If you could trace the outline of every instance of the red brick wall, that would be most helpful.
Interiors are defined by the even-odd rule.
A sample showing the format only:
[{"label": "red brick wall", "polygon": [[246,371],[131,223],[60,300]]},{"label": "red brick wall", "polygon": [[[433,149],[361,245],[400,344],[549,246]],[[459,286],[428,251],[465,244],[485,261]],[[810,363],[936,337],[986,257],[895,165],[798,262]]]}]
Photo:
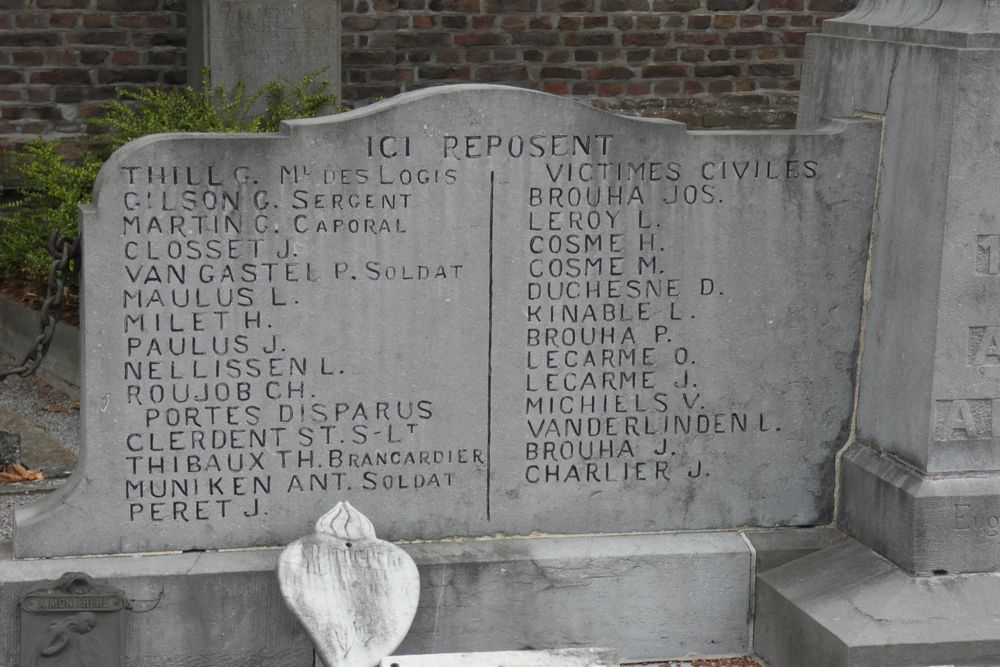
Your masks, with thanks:
[{"label": "red brick wall", "polygon": [[852,8],[856,0],[343,0],[345,100],[357,103],[443,82],[489,82],[525,86],[584,99],[603,107],[656,111],[721,98],[754,106],[786,102],[798,89],[805,34],[818,29],[824,19]]},{"label": "red brick wall", "polygon": [[38,135],[55,138],[75,138],[86,132],[85,118],[92,115],[100,102],[113,97],[115,86],[134,84],[176,84],[185,82],[185,27],[184,0],[0,0],[0,144]]},{"label": "red brick wall", "polygon": [[[765,122],[787,123],[793,114],[805,34],[817,30],[823,19],[850,9],[857,0],[343,0],[344,100],[357,105],[402,91],[448,82],[493,82],[532,87],[593,102],[599,106],[673,116],[695,125],[728,125]],[[10,146],[38,135],[74,140],[88,132],[84,120],[121,85],[185,83],[185,0],[0,0],[0,175]]]}]

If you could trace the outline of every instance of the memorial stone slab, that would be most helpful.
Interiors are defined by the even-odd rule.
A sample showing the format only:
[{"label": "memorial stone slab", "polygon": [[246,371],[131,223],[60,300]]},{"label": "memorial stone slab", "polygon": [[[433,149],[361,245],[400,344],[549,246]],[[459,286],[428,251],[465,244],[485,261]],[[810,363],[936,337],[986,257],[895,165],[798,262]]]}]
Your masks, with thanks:
[{"label": "memorial stone slab", "polygon": [[188,80],[192,85],[201,82],[203,68],[208,67],[212,86],[221,86],[228,91],[242,82],[249,93],[269,82],[283,78],[296,82],[306,74],[321,72],[319,79],[329,81],[332,92],[340,92],[341,48],[340,3],[336,0],[188,0]]},{"label": "memorial stone slab", "polygon": [[491,652],[392,656],[381,660],[380,667],[617,667],[619,662],[615,651],[610,649],[559,649],[561,650]]},{"label": "memorial stone slab", "polygon": [[880,126],[862,120],[834,120],[811,132],[690,132],[677,123],[622,117],[537,92],[489,86],[454,86],[413,93],[339,116],[288,123],[274,135],[163,135],[143,138],[119,150],[102,168],[92,205],[84,209],[84,449],[79,471],[60,493],[17,513],[18,557],[282,545],[305,533],[334,496],[364,507],[387,540],[466,536],[625,532],[818,524],[832,519],[834,455],[848,435]]}]

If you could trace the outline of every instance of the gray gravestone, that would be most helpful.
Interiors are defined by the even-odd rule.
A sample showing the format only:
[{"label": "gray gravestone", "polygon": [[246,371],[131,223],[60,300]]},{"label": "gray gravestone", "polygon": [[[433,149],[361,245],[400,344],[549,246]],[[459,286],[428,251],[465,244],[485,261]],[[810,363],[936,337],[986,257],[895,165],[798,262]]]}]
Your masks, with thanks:
[{"label": "gray gravestone", "polygon": [[341,76],[341,50],[340,3],[336,0],[188,0],[188,82],[194,86],[201,82],[203,68],[209,67],[212,85],[230,90],[239,83],[245,83],[247,91],[253,91],[268,82],[283,78],[296,82],[304,75],[321,71],[319,79],[330,82],[332,92],[339,93]]},{"label": "gray gravestone", "polygon": [[84,434],[88,455],[60,495],[18,514],[17,554],[27,556],[215,548],[285,544],[305,532],[334,496],[365,506],[388,540],[507,534],[628,532],[819,524],[832,516],[834,455],[848,433],[879,127],[864,121],[835,121],[812,133],[697,133],[674,123],[620,117],[531,91],[481,86],[458,86],[417,93],[336,117],[290,123],[279,136],[170,135],[144,138],[117,152],[104,167],[83,222],[86,271],[100,271],[100,280],[86,281]]},{"label": "gray gravestone", "polygon": [[123,591],[93,580],[84,573],[67,573],[57,581],[28,593],[20,600],[20,664],[24,667],[75,667],[84,666],[117,667],[123,664],[123,615],[127,605]]}]

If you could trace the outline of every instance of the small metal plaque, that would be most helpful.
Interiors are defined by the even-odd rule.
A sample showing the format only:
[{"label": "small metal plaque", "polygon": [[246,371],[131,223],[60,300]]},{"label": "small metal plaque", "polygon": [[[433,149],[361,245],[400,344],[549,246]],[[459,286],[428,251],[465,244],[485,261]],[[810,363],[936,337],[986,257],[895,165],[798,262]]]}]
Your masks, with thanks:
[{"label": "small metal plaque", "polygon": [[128,608],[124,592],[102,582],[96,582],[84,573],[66,573],[59,580],[25,594],[20,601],[21,614],[20,664],[24,667],[118,667],[122,666],[124,609]]}]

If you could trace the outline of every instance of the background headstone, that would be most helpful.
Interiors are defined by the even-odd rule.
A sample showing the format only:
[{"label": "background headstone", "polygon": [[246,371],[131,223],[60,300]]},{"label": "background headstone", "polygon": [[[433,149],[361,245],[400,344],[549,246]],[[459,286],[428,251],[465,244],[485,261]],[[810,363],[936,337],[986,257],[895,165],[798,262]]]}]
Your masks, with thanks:
[{"label": "background headstone", "polygon": [[283,77],[295,84],[305,75],[322,71],[317,78],[330,82],[331,92],[339,93],[341,76],[341,47],[340,4],[337,0],[188,0],[187,10],[188,30],[188,80],[193,86],[202,82],[202,69],[208,66],[213,87],[221,85],[227,92],[242,81],[250,93],[266,83]]}]

